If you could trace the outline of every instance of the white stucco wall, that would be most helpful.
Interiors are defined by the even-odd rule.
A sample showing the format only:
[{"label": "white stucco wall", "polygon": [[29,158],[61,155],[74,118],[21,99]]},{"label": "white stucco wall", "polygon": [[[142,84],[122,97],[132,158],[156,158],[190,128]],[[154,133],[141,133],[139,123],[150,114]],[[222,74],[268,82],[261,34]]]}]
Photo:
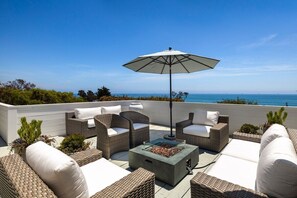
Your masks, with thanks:
[{"label": "white stucco wall", "polygon": [[[104,106],[122,105],[122,110],[124,111],[129,109],[129,105],[134,101],[112,101],[108,102],[92,102],[64,104],[29,105],[16,106],[0,103],[0,135],[8,144],[18,137],[17,131],[20,126],[20,118],[25,116],[29,121],[33,119],[41,120],[43,121],[42,128],[42,133],[44,134],[53,136],[66,134],[65,127],[65,112],[72,111],[76,108],[80,107],[82,108]],[[189,112],[193,112],[197,109],[214,110],[218,111],[222,114],[229,115],[230,124],[229,131],[230,134],[239,129],[242,124],[247,123],[257,125],[264,124],[266,120],[266,113],[270,111],[277,111],[280,107],[271,106],[249,105],[214,104],[196,103],[173,102],[173,124],[180,121],[187,119]],[[136,101],[142,103],[144,108],[142,112],[150,117],[151,124],[152,123],[169,126],[169,102],[151,101]],[[288,112],[288,117],[286,122],[286,126],[292,128],[297,128],[297,107],[286,107],[286,111]]]},{"label": "white stucco wall", "polygon": [[[276,111],[281,108],[278,106],[272,106],[250,105],[222,104],[190,103],[174,102],[173,105],[173,124],[180,121],[187,119],[189,112],[193,112],[197,109],[212,110],[219,111],[220,114],[229,115],[230,126],[229,127],[230,131],[228,132],[231,134],[235,131],[239,129],[242,124],[247,123],[258,125],[264,124],[267,120],[266,115],[269,111]],[[170,125],[169,110],[169,102],[142,101],[144,108],[143,112],[149,116],[152,123],[155,123],[168,126]],[[297,107],[285,107],[285,109],[288,113],[288,117],[285,123],[287,127],[292,128],[297,128]]]}]

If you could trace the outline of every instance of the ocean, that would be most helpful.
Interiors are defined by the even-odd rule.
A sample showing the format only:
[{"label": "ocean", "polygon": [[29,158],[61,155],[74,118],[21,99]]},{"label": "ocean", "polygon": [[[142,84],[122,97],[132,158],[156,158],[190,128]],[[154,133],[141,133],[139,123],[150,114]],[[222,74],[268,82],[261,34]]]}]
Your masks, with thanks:
[{"label": "ocean", "polygon": [[[225,99],[238,99],[236,98],[244,99],[250,101],[257,102],[259,106],[260,105],[282,106],[297,106],[297,94],[193,94],[189,93],[188,97],[186,98],[186,102],[190,102],[211,103],[216,103]],[[159,96],[165,96],[169,97],[169,94],[114,94],[119,96],[126,95],[132,97],[140,97]]]}]

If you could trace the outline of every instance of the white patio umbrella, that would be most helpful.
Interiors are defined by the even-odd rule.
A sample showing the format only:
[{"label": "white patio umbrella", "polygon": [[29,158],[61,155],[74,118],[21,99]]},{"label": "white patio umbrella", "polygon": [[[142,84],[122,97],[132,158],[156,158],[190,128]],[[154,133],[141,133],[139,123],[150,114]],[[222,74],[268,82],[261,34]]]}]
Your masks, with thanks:
[{"label": "white patio umbrella", "polygon": [[189,73],[209,69],[213,69],[219,61],[215,59],[194,55],[169,48],[170,49],[164,51],[151,54],[145,55],[140,56],[133,60],[123,65],[123,66],[128,68],[137,72],[150,73],[165,74],[169,74],[170,80],[170,133],[169,138],[174,138],[174,135],[172,133],[172,73]]}]

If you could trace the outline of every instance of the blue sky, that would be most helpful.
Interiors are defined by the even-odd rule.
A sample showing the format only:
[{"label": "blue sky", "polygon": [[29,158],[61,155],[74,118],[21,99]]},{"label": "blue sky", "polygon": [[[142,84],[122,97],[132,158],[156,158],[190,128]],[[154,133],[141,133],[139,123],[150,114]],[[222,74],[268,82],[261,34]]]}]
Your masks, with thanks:
[{"label": "blue sky", "polygon": [[96,91],[98,87],[106,86],[114,93],[169,93],[169,75],[149,74],[138,73],[121,66],[138,56],[164,50],[170,47],[177,50],[221,60],[214,70],[210,70],[188,74],[178,74],[173,76],[173,90],[195,93],[297,93],[297,1],[293,0],[239,0],[220,0],[199,1],[195,0],[180,1],[174,0],[152,0],[148,1],[130,0],[124,1],[42,0],[0,0],[0,81],[4,82],[20,78],[36,84],[41,88],[76,92],[80,89]]}]

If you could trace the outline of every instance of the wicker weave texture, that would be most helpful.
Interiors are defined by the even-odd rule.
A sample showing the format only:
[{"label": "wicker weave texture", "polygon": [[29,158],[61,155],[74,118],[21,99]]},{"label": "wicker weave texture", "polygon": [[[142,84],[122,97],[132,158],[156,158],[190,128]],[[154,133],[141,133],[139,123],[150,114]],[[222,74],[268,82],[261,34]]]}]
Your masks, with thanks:
[{"label": "wicker weave texture", "polygon": [[81,119],[75,118],[74,112],[66,112],[65,114],[66,132],[67,135],[76,134],[80,134],[86,137],[86,138],[95,136],[97,135],[95,127],[91,128],[88,128],[88,124],[87,120],[83,120]]},{"label": "wicker weave texture", "polygon": [[56,196],[31,168],[27,165],[19,155],[15,154],[0,158],[0,194],[2,198],[11,197],[9,198],[16,197],[29,198],[36,197],[52,198]]},{"label": "wicker weave texture", "polygon": [[256,134],[250,134],[239,132],[234,132],[232,136],[235,139],[243,140],[248,141],[259,143],[261,142],[261,137],[263,136]]},{"label": "wicker weave texture", "polygon": [[296,153],[297,153],[297,129],[287,129],[289,136],[293,143]]},{"label": "wicker weave texture", "polygon": [[120,115],[121,116],[129,120],[130,124],[130,148],[133,148],[141,144],[145,141],[149,141],[150,139],[150,135],[149,126],[143,128],[135,129],[134,130],[133,123],[138,123],[149,124],[149,117],[141,113],[133,111],[124,111],[126,112],[121,112]]},{"label": "wicker weave texture", "polygon": [[82,166],[95,161],[101,158],[102,158],[102,151],[98,150],[94,148],[95,149],[90,149],[83,151],[75,153],[70,156],[71,157],[77,162],[79,166]]},{"label": "wicker weave texture", "polygon": [[152,198],[154,197],[155,189],[154,191],[155,185],[155,177],[154,173],[148,171],[142,168],[139,168],[133,172],[116,182],[110,186],[95,194],[92,198],[107,198],[105,197],[112,198],[126,197],[129,198]]},{"label": "wicker weave texture", "polygon": [[201,172],[198,172],[191,180],[191,197],[194,198],[228,198],[226,197],[235,198],[267,198],[268,196],[264,194],[245,188],[217,178],[213,177]]},{"label": "wicker weave texture", "polygon": [[112,154],[121,151],[129,150],[129,132],[127,133],[123,133],[118,135],[110,136],[108,134],[108,128],[112,128],[116,127],[123,128],[130,130],[130,124],[128,120],[118,115],[114,114],[104,114],[100,115],[94,116],[97,134],[97,149],[101,150],[103,152],[103,156],[107,159],[109,159]]},{"label": "wicker weave texture", "polygon": [[[185,134],[183,133],[183,129],[188,126],[192,125],[193,116],[193,112],[189,114],[189,119],[178,123],[176,123],[176,138],[186,140],[187,143],[199,146],[201,148],[217,152],[221,151],[227,144],[229,140],[229,127],[228,120],[229,122],[228,116],[219,115],[219,121],[223,121],[213,126],[210,130],[210,137],[202,137],[193,135]],[[223,123],[226,122],[228,123]]]}]

